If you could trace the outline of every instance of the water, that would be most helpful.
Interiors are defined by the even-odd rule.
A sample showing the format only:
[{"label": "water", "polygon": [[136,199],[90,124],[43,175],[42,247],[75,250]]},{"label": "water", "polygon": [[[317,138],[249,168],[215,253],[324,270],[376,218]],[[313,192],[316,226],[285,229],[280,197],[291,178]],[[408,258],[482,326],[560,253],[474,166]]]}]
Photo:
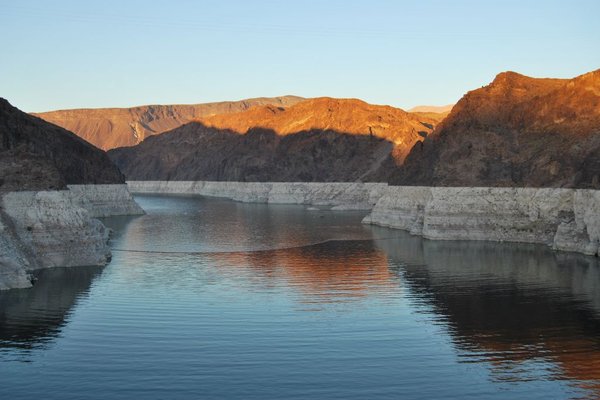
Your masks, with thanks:
[{"label": "water", "polygon": [[540,398],[600,398],[600,268],[596,258],[554,253],[542,246],[475,242],[428,241],[399,231],[360,225],[363,213],[311,211],[299,206],[272,206],[186,197],[141,196],[136,198],[149,214],[142,217],[110,218],[105,222],[115,230],[113,260],[106,268],[88,267],[42,271],[34,289],[0,292],[0,399],[307,399]]}]

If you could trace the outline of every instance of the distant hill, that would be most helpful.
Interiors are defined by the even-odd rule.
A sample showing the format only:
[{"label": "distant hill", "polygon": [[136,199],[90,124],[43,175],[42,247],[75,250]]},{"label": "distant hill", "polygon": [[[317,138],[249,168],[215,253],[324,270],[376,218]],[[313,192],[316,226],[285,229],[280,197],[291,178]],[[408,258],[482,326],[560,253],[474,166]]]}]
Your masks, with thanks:
[{"label": "distant hill", "polygon": [[408,112],[419,113],[449,113],[452,109],[454,106],[454,104],[450,104],[448,105],[438,106],[434,106],[424,105],[416,106],[408,110]]},{"label": "distant hill", "polygon": [[124,177],[117,168],[109,159],[105,152],[93,146],[69,131],[23,112],[12,106],[7,100],[0,98],[0,191],[25,190],[62,189],[68,184],[95,184],[124,183]]},{"label": "distant hill", "polygon": [[467,93],[454,107],[448,116],[423,143],[418,143],[408,156],[402,169],[394,172],[392,183],[404,185],[479,186],[515,186],[600,188],[600,69],[571,79],[548,79],[532,78],[513,72],[501,72],[490,85]]},{"label": "distant hill", "polygon": [[411,108],[411,109],[407,111],[416,114],[424,118],[429,118],[434,120],[439,123],[445,119],[450,113],[454,105],[455,104],[443,106],[419,106]]},{"label": "distant hill", "polygon": [[418,116],[393,107],[372,105],[356,99],[317,98],[304,101],[289,107],[273,106],[256,107],[243,112],[205,117],[158,136],[152,136],[136,146],[111,150],[109,155],[130,180],[207,180],[272,181],[381,181],[398,166],[415,143],[421,141],[432,131],[436,121]]},{"label": "distant hill", "polygon": [[129,108],[106,108],[61,110],[32,114],[50,122],[72,131],[87,141],[104,150],[125,146],[131,146],[139,143],[147,137],[171,130],[198,118],[214,114],[230,113],[244,111],[254,106],[269,105],[288,107],[305,99],[295,96],[283,96],[271,98],[256,98],[238,101],[234,101],[186,105],[148,105]]}]

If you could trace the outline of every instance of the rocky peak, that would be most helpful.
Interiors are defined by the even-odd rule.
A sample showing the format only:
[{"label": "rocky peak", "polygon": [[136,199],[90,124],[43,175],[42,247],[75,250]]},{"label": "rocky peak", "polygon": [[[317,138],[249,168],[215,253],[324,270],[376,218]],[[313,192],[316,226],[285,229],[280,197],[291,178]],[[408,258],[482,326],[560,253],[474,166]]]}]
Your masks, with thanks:
[{"label": "rocky peak", "polygon": [[532,78],[512,72],[501,73],[487,86],[468,92],[457,104],[449,115],[420,146],[415,147],[408,157],[403,171],[394,182],[400,184],[460,186],[542,186],[597,187],[600,179],[600,164],[597,160],[600,153],[600,75],[598,70],[570,79]]}]

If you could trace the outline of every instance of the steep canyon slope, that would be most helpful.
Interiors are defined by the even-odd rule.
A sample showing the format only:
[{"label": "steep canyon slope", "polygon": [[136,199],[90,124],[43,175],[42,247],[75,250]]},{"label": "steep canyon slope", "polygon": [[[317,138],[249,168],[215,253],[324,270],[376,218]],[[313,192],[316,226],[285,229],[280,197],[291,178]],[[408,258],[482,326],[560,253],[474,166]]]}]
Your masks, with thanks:
[{"label": "steep canyon slope", "polygon": [[7,100],[0,98],[0,191],[27,190],[64,189],[67,184],[103,184],[124,183],[124,177],[103,151],[93,146],[69,131],[23,112],[12,106]]},{"label": "steep canyon slope", "polygon": [[450,114],[424,142],[415,145],[402,168],[393,172],[391,183],[402,185],[447,186],[511,186],[600,188],[600,69],[571,79],[546,79],[532,78],[513,72],[500,73],[491,84],[468,93],[455,105]]}]

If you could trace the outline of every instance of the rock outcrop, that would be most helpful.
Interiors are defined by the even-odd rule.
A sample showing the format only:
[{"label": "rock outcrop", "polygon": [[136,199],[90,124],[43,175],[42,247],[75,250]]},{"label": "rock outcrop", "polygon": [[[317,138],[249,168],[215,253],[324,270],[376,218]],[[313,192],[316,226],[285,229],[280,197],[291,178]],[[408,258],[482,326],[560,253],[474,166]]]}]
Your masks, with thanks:
[{"label": "rock outcrop", "polygon": [[405,156],[415,143],[422,140],[433,128],[435,121],[417,116],[392,107],[370,105],[359,100],[321,98],[304,101],[288,108],[278,107],[258,107],[239,114],[218,115],[185,125],[170,132],[148,138],[137,146],[110,150],[109,155],[130,180],[182,180],[311,182],[316,181],[385,181],[388,175],[402,163]]},{"label": "rock outcrop", "polygon": [[67,130],[25,113],[12,106],[4,99],[0,98],[0,192],[25,190],[65,189],[68,184],[124,184],[124,177],[103,151],[93,146]]},{"label": "rock outcrop", "polygon": [[0,289],[31,287],[29,273],[37,269],[60,266],[103,265],[109,260],[110,252],[107,245],[108,231],[96,217],[138,214],[144,213],[130,195],[124,182],[124,177],[104,152],[64,129],[22,112],[11,106],[4,98],[0,101]]},{"label": "rock outcrop", "polygon": [[29,275],[31,271],[44,268],[92,265],[104,265],[110,260],[110,251],[107,244],[109,231],[96,217],[143,214],[143,210],[135,202],[124,184],[119,185],[70,185],[68,190],[46,191],[21,191],[4,193],[0,199],[0,289],[31,287]]},{"label": "rock outcrop", "polygon": [[571,79],[540,79],[527,77],[513,72],[500,73],[491,84],[468,93],[455,105],[450,114],[425,141],[416,144],[400,170],[395,171],[389,183],[401,185],[442,186],[494,186],[600,188],[600,87],[600,69]]},{"label": "rock outcrop", "polygon": [[420,235],[430,239],[447,240],[484,240],[535,243],[545,244],[557,250],[577,252],[589,255],[598,255],[600,248],[600,190],[547,188],[542,189],[526,188],[407,187],[389,186],[372,211],[362,222],[366,223],[406,230],[413,234]]},{"label": "rock outcrop", "polygon": [[126,146],[132,146],[141,142],[147,137],[169,131],[196,119],[215,114],[233,113],[243,111],[255,106],[270,105],[278,107],[288,107],[305,99],[295,96],[284,96],[271,98],[256,98],[238,101],[210,103],[187,105],[150,105],[127,108],[111,108],[60,110],[32,114],[71,131],[87,141],[104,150]]}]

